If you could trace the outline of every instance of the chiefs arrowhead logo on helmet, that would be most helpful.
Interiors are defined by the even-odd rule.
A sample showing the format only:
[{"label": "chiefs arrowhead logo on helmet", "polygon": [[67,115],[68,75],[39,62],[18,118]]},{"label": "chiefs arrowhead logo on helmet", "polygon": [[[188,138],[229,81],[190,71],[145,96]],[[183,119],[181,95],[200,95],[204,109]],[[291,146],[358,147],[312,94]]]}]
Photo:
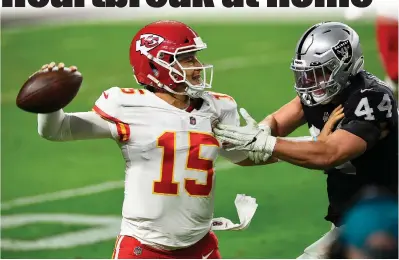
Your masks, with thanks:
[{"label": "chiefs arrowhead logo on helmet", "polygon": [[160,45],[164,40],[164,38],[158,35],[150,34],[145,34],[141,35],[139,40],[136,41],[136,51],[140,52],[145,55],[146,54],[151,50]]},{"label": "chiefs arrowhead logo on helmet", "polygon": [[[181,94],[196,98],[202,95],[206,89],[211,88],[213,76],[213,65],[203,65],[196,57],[196,52],[207,49],[207,46],[196,32],[186,24],[177,21],[165,20],[149,23],[136,33],[131,42],[129,50],[129,58],[137,83],[146,87],[159,91],[177,94],[175,90],[179,85],[185,88]],[[194,67],[189,64],[182,65],[177,57],[181,54],[187,54],[194,57],[198,63]],[[190,78],[185,74],[195,70],[200,70],[200,77],[197,79]]]}]

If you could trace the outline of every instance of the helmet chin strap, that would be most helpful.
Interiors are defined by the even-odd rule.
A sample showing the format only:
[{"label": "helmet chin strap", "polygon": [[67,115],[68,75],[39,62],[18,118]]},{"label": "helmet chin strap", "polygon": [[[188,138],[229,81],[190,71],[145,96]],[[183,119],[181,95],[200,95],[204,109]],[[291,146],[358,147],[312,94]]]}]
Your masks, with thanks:
[{"label": "helmet chin strap", "polygon": [[[195,90],[194,88],[190,88],[190,86],[186,83],[184,83],[188,86],[186,87],[184,92],[177,92],[173,90],[167,86],[163,84],[157,79],[151,75],[147,75],[148,78],[154,82],[157,86],[158,87],[164,89],[168,92],[176,95],[185,96],[189,96],[192,98],[198,98],[202,97],[202,95],[203,91]],[[194,91],[189,91],[192,90]]]},{"label": "helmet chin strap", "polygon": [[182,96],[186,96],[188,95],[187,92],[177,92],[173,90],[167,86],[164,85],[163,88],[164,89],[168,91],[168,92],[173,94]]},{"label": "helmet chin strap", "polygon": [[171,89],[167,86],[163,84],[158,80],[154,77],[152,75],[148,74],[147,77],[156,84],[158,88],[160,88],[164,89],[170,93],[177,95],[187,95],[187,93],[185,92],[177,92]]}]

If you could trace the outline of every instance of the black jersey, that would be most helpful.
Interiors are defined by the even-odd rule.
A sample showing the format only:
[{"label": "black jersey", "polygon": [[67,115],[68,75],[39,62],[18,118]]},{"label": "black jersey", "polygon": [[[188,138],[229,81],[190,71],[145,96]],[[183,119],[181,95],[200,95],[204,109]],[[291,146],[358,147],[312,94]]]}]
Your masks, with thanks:
[{"label": "black jersey", "polygon": [[[312,136],[317,136],[320,132],[332,111],[341,103],[344,107],[345,118],[335,127],[345,130],[365,140],[367,144],[367,150],[360,156],[337,167],[324,171],[327,175],[327,189],[329,201],[328,213],[326,219],[339,226],[340,217],[352,199],[354,195],[367,185],[376,185],[381,186],[396,194],[398,190],[398,108],[392,92],[383,82],[373,75],[365,71],[360,73],[351,80],[351,84],[338,97],[334,98],[334,104],[319,105],[311,107],[301,104]],[[382,125],[391,131],[385,138],[380,139]]]}]

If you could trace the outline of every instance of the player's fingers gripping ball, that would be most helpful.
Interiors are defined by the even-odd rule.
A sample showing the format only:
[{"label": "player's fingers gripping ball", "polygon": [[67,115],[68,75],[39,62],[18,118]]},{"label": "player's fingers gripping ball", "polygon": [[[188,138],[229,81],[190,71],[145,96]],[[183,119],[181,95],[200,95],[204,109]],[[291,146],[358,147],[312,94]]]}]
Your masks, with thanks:
[{"label": "player's fingers gripping ball", "polygon": [[40,72],[44,72],[53,71],[60,70],[58,71],[64,70],[69,72],[73,72],[77,71],[77,67],[76,66],[72,66],[65,68],[65,64],[61,62],[57,64],[57,67],[55,63],[56,62],[50,62],[52,63],[43,65],[39,71]]},{"label": "player's fingers gripping ball", "polygon": [[62,109],[70,103],[79,91],[83,78],[81,74],[77,70],[76,66],[72,66],[66,69],[64,63],[60,63],[56,66],[55,62],[51,62],[50,64],[46,64],[41,67],[41,69],[29,77],[25,82],[19,92],[16,99],[16,105],[21,109],[28,112],[37,113],[51,113]]}]

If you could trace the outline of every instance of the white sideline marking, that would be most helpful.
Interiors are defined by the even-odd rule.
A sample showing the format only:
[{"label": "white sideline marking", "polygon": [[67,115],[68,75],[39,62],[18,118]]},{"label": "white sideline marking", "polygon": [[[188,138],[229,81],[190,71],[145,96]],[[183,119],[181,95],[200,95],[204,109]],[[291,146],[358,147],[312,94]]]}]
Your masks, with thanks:
[{"label": "white sideline marking", "polygon": [[91,226],[84,229],[75,231],[69,231],[64,233],[42,237],[30,240],[10,238],[2,238],[1,248],[4,250],[15,251],[26,251],[71,248],[84,245],[88,245],[109,240],[115,239],[120,228],[121,217],[117,216],[103,216],[72,214],[51,214],[23,214],[2,216],[1,230],[3,229],[19,227],[30,224],[43,223],[55,223],[68,224],[87,225]]},{"label": "white sideline marking", "polygon": [[[7,210],[18,207],[23,206],[38,204],[45,202],[71,198],[76,197],[95,194],[112,190],[123,188],[124,184],[124,181],[109,181],[98,184],[91,185],[79,188],[71,189],[64,190],[55,192],[42,194],[33,196],[23,197],[15,199],[2,203],[1,204],[1,210]],[[229,169],[235,167],[236,165],[227,161],[216,164],[215,168],[217,172]]]},{"label": "white sideline marking", "polygon": [[123,187],[123,181],[110,181],[102,183],[83,187],[74,189],[69,189],[55,192],[51,193],[48,193],[32,196],[18,198],[1,204],[1,210],[6,210],[17,207],[21,206],[37,204],[44,202],[64,199],[81,196],[93,194],[115,189]]}]

